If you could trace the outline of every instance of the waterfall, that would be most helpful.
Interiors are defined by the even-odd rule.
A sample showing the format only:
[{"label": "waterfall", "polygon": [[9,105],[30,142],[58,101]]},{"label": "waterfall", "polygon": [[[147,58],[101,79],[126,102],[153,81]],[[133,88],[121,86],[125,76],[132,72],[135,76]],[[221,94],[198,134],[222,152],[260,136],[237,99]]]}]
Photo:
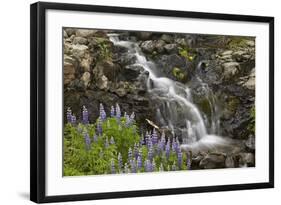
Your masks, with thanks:
[{"label": "waterfall", "polygon": [[149,73],[147,81],[147,87],[149,95],[152,99],[156,99],[160,106],[157,108],[156,113],[158,119],[162,126],[167,127],[172,133],[179,132],[182,137],[182,143],[185,144],[188,149],[192,146],[196,147],[201,146],[200,143],[212,145],[216,142],[220,143],[224,143],[224,139],[217,136],[207,134],[207,130],[202,116],[196,105],[192,102],[192,98],[189,87],[182,83],[170,79],[166,77],[162,77],[158,75],[156,67],[154,63],[148,60],[142,52],[137,42],[120,40],[118,34],[107,34],[114,45],[124,47],[128,49],[128,55],[134,55],[136,60],[134,65],[142,67],[145,71]]}]

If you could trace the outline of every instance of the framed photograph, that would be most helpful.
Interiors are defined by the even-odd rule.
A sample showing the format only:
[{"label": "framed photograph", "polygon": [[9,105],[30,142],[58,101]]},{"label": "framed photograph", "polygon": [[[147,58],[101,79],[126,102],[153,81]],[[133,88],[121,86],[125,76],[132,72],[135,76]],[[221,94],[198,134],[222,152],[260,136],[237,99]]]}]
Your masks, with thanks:
[{"label": "framed photograph", "polygon": [[32,201],[40,203],[51,202],[176,194],[267,188],[274,188],[274,18],[270,17],[164,10],[39,2],[31,5],[31,156],[30,197]]}]

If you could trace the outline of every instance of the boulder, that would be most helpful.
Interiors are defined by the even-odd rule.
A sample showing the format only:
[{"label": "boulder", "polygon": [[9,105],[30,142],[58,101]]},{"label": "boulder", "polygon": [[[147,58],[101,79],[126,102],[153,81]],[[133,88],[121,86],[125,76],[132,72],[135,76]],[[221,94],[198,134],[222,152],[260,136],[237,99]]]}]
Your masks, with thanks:
[{"label": "boulder", "polygon": [[172,36],[167,34],[163,34],[161,37],[161,41],[162,40],[167,43],[172,43],[173,41],[173,37]]},{"label": "boulder", "polygon": [[223,74],[222,72],[223,78],[223,79],[228,80],[232,79],[232,78],[238,74],[240,70],[240,66],[239,63],[235,62],[227,62],[222,65],[223,69]]},{"label": "boulder", "polygon": [[226,158],[224,154],[220,153],[212,153],[208,154],[200,161],[199,166],[201,168],[206,169],[223,168],[225,167],[225,160]]},{"label": "boulder", "polygon": [[72,55],[79,59],[83,58],[86,54],[87,52],[88,54],[88,47],[86,45],[82,45],[76,44],[77,45],[72,45]]},{"label": "boulder", "polygon": [[97,31],[95,30],[81,29],[77,29],[76,32],[76,36],[79,37],[85,37],[83,38],[93,37]]},{"label": "boulder", "polygon": [[170,54],[173,53],[177,53],[178,49],[176,48],[178,47],[177,44],[166,44],[164,47],[165,51]]},{"label": "boulder", "polygon": [[88,85],[91,79],[91,74],[88,72],[84,72],[81,78],[81,79],[84,83],[84,86],[87,87],[88,87]]},{"label": "boulder", "polygon": [[75,60],[70,57],[65,55],[64,58],[64,85],[67,85],[68,84],[75,79],[75,72],[76,68],[75,64]]},{"label": "boulder", "polygon": [[142,42],[140,46],[143,52],[146,53],[152,53],[154,51],[155,47],[155,43],[151,40],[147,40],[147,41]]},{"label": "boulder", "polygon": [[73,42],[73,44],[82,44],[80,45],[87,44],[88,43],[87,39],[83,37],[81,37],[77,36],[79,37],[74,37]]},{"label": "boulder", "polygon": [[106,76],[104,75],[103,74],[100,78],[96,79],[96,84],[99,89],[104,90],[108,90],[108,80]]}]

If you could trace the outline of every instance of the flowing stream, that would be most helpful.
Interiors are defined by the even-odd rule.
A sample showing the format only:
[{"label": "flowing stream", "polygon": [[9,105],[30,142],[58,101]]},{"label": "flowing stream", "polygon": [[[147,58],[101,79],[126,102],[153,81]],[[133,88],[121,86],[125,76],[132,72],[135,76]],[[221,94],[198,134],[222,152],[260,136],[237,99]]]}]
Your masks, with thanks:
[{"label": "flowing stream", "polygon": [[[154,63],[148,60],[142,52],[137,42],[120,40],[118,34],[107,34],[114,45],[124,47],[128,49],[128,55],[135,56],[135,66],[142,67],[145,71],[149,73],[147,83],[147,88],[151,98],[157,100],[159,105],[157,111],[156,109],[157,118],[162,127],[165,127],[170,130],[173,135],[176,133],[182,137],[182,148],[189,150],[200,150],[205,147],[209,148],[214,146],[223,145],[227,143],[226,139],[218,136],[214,135],[216,128],[216,123],[213,119],[210,126],[212,126],[211,131],[212,135],[208,135],[204,120],[196,105],[192,102],[192,98],[190,88],[184,84],[162,76],[158,73]],[[208,89],[208,85],[201,82],[204,89]],[[211,112],[215,112],[214,107]],[[211,99],[213,104],[215,100]]]}]

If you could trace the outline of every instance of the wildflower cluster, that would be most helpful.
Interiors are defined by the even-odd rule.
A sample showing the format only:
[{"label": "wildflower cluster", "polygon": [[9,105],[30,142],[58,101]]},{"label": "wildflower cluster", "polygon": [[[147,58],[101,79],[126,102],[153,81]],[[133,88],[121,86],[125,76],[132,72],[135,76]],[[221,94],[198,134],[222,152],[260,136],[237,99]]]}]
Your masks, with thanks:
[{"label": "wildflower cluster", "polygon": [[121,110],[119,105],[111,106],[109,116],[105,110],[103,104],[100,103],[99,116],[94,124],[89,122],[89,114],[87,108],[83,105],[81,123],[74,121],[70,108],[66,112],[67,122],[64,131],[64,175],[82,175],[105,174],[131,173],[165,171],[171,171],[191,169],[191,161],[188,155],[182,153],[180,149],[180,144],[178,138],[171,138],[166,137],[164,132],[160,133],[155,129],[151,130],[140,136],[138,128],[136,124],[134,112],[129,115],[125,111],[121,118]]}]

